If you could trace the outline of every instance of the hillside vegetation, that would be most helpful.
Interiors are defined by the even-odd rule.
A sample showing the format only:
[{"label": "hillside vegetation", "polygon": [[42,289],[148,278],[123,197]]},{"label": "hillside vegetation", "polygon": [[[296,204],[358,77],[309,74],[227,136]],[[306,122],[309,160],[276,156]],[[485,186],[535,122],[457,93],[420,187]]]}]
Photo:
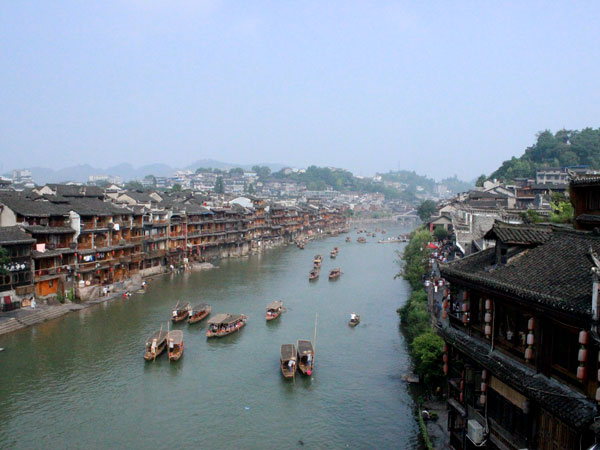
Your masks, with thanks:
[{"label": "hillside vegetation", "polygon": [[560,130],[554,134],[548,130],[538,133],[535,144],[527,148],[522,156],[518,158],[514,157],[510,160],[504,161],[501,167],[491,174],[488,178],[506,181],[510,181],[520,177],[534,178],[537,171],[545,168],[584,165],[588,166],[592,169],[600,169],[600,129],[586,128],[580,131],[574,130]]}]

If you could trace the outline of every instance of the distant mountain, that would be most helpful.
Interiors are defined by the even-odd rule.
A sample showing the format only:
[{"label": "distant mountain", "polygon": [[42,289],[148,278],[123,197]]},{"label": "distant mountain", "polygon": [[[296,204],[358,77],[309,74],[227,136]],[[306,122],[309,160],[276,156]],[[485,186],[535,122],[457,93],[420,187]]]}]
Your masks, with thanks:
[{"label": "distant mountain", "polygon": [[260,163],[245,165],[225,163],[223,162],[210,159],[201,159],[203,160],[198,160],[188,165],[183,169],[194,171],[199,168],[211,168],[215,169],[226,170],[234,168],[241,168],[247,170],[251,170],[252,167],[256,165],[261,166],[266,166],[270,168],[272,172],[278,171],[287,166],[282,164],[270,163]]},{"label": "distant mountain", "polygon": [[[165,164],[150,164],[135,168],[129,163],[123,163],[103,169],[86,164],[72,166],[56,170],[42,167],[31,167],[27,168],[32,174],[33,178],[38,185],[43,185],[49,183],[78,182],[87,182],[90,176],[99,175],[120,176],[124,182],[134,179],[143,179],[146,175],[163,176],[170,176],[179,169],[171,167]],[[194,171],[200,167],[208,167],[222,169],[228,169],[238,167],[248,170],[254,165],[267,166],[274,172],[286,166],[279,164],[262,163],[249,165],[243,165],[226,163],[209,159],[204,159],[195,162],[182,169]],[[10,178],[12,175],[11,171],[3,174]]]}]

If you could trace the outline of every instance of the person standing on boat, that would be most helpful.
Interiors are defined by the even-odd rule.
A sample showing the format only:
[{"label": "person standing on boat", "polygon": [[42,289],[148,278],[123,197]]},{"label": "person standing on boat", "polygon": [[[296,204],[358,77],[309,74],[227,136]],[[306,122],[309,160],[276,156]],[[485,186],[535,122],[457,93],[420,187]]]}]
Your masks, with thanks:
[{"label": "person standing on boat", "polygon": [[288,365],[289,371],[292,372],[295,364],[294,360],[289,360]]},{"label": "person standing on boat", "polygon": [[312,367],[312,354],[309,353],[307,357],[307,365],[310,367]]},{"label": "person standing on boat", "polygon": [[356,315],[355,313],[351,313],[350,316],[350,320],[353,321],[356,319]]}]

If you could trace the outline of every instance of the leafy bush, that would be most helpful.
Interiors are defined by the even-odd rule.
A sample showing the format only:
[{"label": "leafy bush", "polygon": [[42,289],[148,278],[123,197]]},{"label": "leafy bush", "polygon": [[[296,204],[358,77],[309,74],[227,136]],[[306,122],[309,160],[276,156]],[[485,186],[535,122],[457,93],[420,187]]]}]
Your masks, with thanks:
[{"label": "leafy bush", "polygon": [[442,364],[441,365],[444,340],[431,329],[415,338],[411,344],[410,344],[417,374],[423,379],[426,384],[432,384],[440,381],[443,377]]}]

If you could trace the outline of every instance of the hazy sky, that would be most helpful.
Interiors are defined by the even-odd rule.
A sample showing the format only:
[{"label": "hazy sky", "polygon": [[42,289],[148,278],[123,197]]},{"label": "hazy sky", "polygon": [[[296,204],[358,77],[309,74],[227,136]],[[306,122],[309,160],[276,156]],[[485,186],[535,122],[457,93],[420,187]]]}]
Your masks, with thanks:
[{"label": "hazy sky", "polygon": [[0,169],[31,166],[60,167],[82,163],[105,167],[126,161],[136,165],[161,162],[180,167],[206,157],[234,163],[277,162],[299,167],[313,164],[343,167],[360,174],[404,168],[439,177],[456,174],[465,179],[493,171],[503,160],[521,154],[541,129],[600,127],[600,2],[517,1],[469,2],[238,1],[166,0],[40,1],[4,1],[0,6]]}]

